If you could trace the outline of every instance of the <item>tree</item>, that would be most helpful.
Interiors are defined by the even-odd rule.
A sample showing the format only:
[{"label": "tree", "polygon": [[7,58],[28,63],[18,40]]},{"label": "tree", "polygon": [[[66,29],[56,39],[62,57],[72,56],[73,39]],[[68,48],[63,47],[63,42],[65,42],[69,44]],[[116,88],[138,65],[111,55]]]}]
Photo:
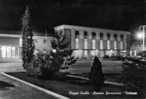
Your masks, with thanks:
[{"label": "tree", "polygon": [[66,65],[65,64],[63,64],[64,62],[68,64],[67,65],[71,65],[71,64],[75,63],[76,59],[75,61],[74,57],[71,56],[72,52],[71,48],[69,46],[71,43],[66,34],[61,32],[56,32],[55,35],[56,33],[55,38],[57,38],[52,41],[52,46],[54,50],[55,48],[56,52],[57,53],[55,53],[57,57],[58,57],[62,58],[60,59],[64,61],[58,64],[60,64],[59,68],[60,70],[61,65]]},{"label": "tree", "polygon": [[32,66],[31,65],[31,64],[33,57],[34,46],[32,36],[33,38],[32,27],[31,29],[30,14],[29,7],[26,7],[24,15],[22,19],[22,57],[24,70],[25,68],[28,72]]},{"label": "tree", "polygon": [[134,33],[131,33],[131,34],[127,36],[127,41],[126,39],[127,43],[126,41],[127,45],[127,52],[129,53],[127,53],[129,57],[131,48],[136,41],[134,35]]}]

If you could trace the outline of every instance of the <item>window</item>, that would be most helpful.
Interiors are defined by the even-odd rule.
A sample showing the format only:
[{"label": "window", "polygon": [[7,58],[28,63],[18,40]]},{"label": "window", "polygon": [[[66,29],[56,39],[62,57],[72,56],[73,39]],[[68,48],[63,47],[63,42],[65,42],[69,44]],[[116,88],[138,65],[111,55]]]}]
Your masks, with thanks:
[{"label": "window", "polygon": [[79,31],[75,31],[75,38],[78,38],[79,36]]},{"label": "window", "polygon": [[16,47],[12,46],[2,46],[1,49],[1,54],[2,56],[0,57],[5,58],[15,58],[16,56]]},{"label": "window", "polygon": [[103,33],[100,33],[100,39],[103,39]]},{"label": "window", "polygon": [[1,49],[1,54],[4,59],[6,56],[6,46],[2,46]]},{"label": "window", "polygon": [[87,40],[88,35],[86,31],[84,33],[84,39],[85,37],[84,42],[84,49],[88,49],[88,38]]},{"label": "window", "polygon": [[124,39],[124,37],[121,33],[120,38],[122,42]]},{"label": "window", "polygon": [[96,49],[96,40],[94,38],[92,41],[92,49]]},{"label": "window", "polygon": [[117,40],[117,34],[114,34],[114,39]]},{"label": "window", "polygon": [[107,39],[110,40],[111,35],[108,33],[107,35]]},{"label": "window", "polygon": [[75,49],[79,49],[79,39],[77,37],[75,40]]},{"label": "window", "polygon": [[111,44],[110,46],[110,40],[107,40],[107,49],[110,49]]},{"label": "window", "polygon": [[79,49],[79,31],[75,31],[75,49]]},{"label": "window", "polygon": [[117,41],[114,41],[114,49],[117,49]]},{"label": "window", "polygon": [[96,37],[96,33],[94,32],[92,32],[92,38],[95,39]]},{"label": "window", "polygon": [[12,47],[11,53],[12,51],[12,57],[15,57],[15,47]]},{"label": "window", "polygon": [[88,49],[88,40],[86,39],[84,39],[84,49]]},{"label": "window", "polygon": [[122,51],[123,47],[123,43],[124,42],[120,41],[120,48]]},{"label": "window", "polygon": [[88,36],[88,34],[85,30],[84,34],[84,38],[87,38]]},{"label": "window", "polygon": [[100,49],[103,49],[103,40],[100,40]]}]

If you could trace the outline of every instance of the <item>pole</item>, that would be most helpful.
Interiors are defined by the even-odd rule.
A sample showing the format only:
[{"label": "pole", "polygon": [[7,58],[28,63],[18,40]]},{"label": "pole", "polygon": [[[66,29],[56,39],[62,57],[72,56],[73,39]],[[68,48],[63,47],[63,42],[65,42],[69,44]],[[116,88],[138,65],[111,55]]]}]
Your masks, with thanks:
[{"label": "pole", "polygon": [[145,27],[146,25],[143,25],[143,52],[145,49]]}]

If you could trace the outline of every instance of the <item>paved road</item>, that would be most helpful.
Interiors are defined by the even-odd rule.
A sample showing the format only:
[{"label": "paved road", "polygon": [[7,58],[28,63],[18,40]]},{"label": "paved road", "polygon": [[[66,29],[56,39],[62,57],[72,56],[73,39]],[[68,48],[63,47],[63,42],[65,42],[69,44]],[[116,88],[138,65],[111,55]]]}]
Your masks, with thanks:
[{"label": "paved road", "polygon": [[[121,68],[122,62],[123,61],[113,61],[103,60],[102,63],[102,68],[104,73],[120,73],[122,70],[122,66]],[[22,66],[22,62],[3,62],[5,63],[0,63],[0,72],[20,72],[25,71]],[[89,61],[83,60],[81,61],[80,61],[75,64],[69,68],[69,71],[72,73],[86,73],[90,71],[91,65],[92,63]]]},{"label": "paved road", "polygon": [[[56,98],[50,95],[47,95],[47,94],[36,89],[26,85],[22,83],[9,78],[4,76],[0,74],[0,99],[56,99]],[[9,85],[6,83],[9,83],[13,85],[15,86],[13,87],[5,87]]]},{"label": "paved road", "polygon": [[[104,73],[121,73],[122,69],[122,61],[115,61],[103,60],[102,63],[102,69]],[[78,74],[82,73],[86,73],[90,71],[91,65],[92,63],[87,60],[83,60],[78,62],[77,63],[70,67],[69,71],[72,73],[80,73]]]}]

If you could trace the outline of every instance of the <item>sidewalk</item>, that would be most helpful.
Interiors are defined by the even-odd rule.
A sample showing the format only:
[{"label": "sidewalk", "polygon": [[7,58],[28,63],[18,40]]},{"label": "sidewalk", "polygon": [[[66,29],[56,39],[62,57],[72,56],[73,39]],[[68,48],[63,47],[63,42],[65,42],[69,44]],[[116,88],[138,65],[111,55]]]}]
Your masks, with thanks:
[{"label": "sidewalk", "polygon": [[22,62],[1,62],[0,65],[0,72],[20,72],[25,71],[22,66]]},{"label": "sidewalk", "polygon": [[55,99],[57,98],[50,95],[47,95],[47,94],[36,89],[25,84],[12,79],[5,76],[3,76],[0,72],[0,99]]}]

